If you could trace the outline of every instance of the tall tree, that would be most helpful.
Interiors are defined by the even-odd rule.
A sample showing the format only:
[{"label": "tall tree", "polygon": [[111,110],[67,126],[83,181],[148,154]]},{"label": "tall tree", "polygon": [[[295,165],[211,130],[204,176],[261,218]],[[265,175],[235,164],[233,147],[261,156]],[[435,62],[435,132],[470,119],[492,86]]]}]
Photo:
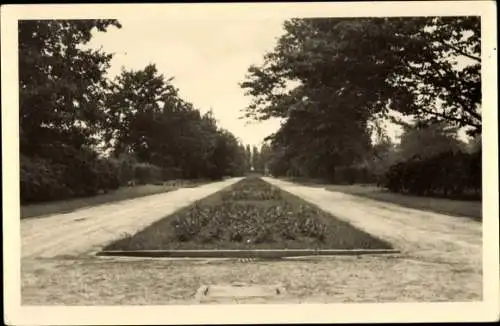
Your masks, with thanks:
[{"label": "tall tree", "polygon": [[[405,114],[422,115],[429,118],[444,119],[462,126],[471,126],[476,132],[480,127],[480,103],[481,95],[480,62],[480,17],[463,17],[376,18],[334,18],[294,19],[284,22],[285,34],[279,39],[275,50],[264,57],[264,64],[260,67],[250,66],[248,79],[241,85],[256,99],[246,110],[246,116],[263,119],[273,116],[287,117],[294,100],[312,100],[313,91],[322,92],[326,88],[340,101],[349,98],[361,106],[363,110],[369,110],[373,113],[387,110],[388,106]],[[287,92],[285,87],[288,81],[298,81],[300,85]]]},{"label": "tall tree", "polygon": [[107,162],[98,158],[97,147],[105,116],[104,107],[105,90],[108,86],[105,74],[112,56],[99,50],[83,49],[96,31],[105,32],[110,26],[121,27],[117,20],[24,20],[18,22],[19,50],[19,99],[20,105],[19,116],[20,138],[21,201],[26,202],[61,199],[76,196],[96,194],[100,190],[109,190],[118,186],[117,177],[111,171]]},{"label": "tall tree", "polygon": [[255,144],[252,148],[252,166],[253,166],[255,171],[258,172],[263,172],[263,164],[261,154],[258,147]]},{"label": "tall tree", "polygon": [[292,19],[284,23],[285,33],[278,41],[274,50],[265,55],[263,66],[250,66],[246,80],[241,85],[254,100],[245,111],[245,116],[254,119],[284,118],[285,122],[280,130],[273,137],[275,142],[282,144],[298,164],[310,171],[333,171],[336,166],[351,165],[364,160],[371,149],[368,123],[377,115],[388,115],[390,108],[406,115],[434,122],[443,120],[454,124],[458,127],[469,127],[471,134],[480,132],[480,20],[476,17],[416,18],[352,18]]},{"label": "tall tree", "polygon": [[248,163],[249,169],[250,171],[253,168],[252,163],[252,153],[251,146],[247,144],[245,148],[245,153],[246,159]]},{"label": "tall tree", "polygon": [[216,147],[213,153],[212,160],[214,164],[213,177],[218,178],[225,176],[237,176],[242,175],[246,172],[244,166],[246,158],[244,152],[241,151],[240,145],[234,135],[224,129],[219,129],[217,136],[217,140]]},{"label": "tall tree", "polygon": [[41,155],[46,147],[61,144],[76,148],[93,145],[98,141],[95,136],[99,133],[104,117],[104,91],[108,85],[104,75],[112,56],[99,50],[83,49],[82,45],[87,44],[91,39],[94,30],[104,32],[111,26],[122,27],[116,20],[19,20],[19,72],[21,152],[27,155]]},{"label": "tall tree", "polygon": [[264,142],[261,147],[260,151],[262,166],[263,171],[266,175],[269,171],[269,166],[272,154],[272,150],[268,142]]},{"label": "tall tree", "polygon": [[164,131],[160,120],[163,115],[172,112],[177,112],[183,104],[179,98],[177,89],[170,83],[171,79],[167,80],[158,71],[154,64],[146,66],[143,70],[133,71],[122,70],[121,74],[116,77],[111,86],[107,100],[107,117],[108,127],[105,136],[106,141],[112,145],[116,153],[127,152],[132,152],[145,161],[150,160],[149,154],[154,141],[153,134]]}]

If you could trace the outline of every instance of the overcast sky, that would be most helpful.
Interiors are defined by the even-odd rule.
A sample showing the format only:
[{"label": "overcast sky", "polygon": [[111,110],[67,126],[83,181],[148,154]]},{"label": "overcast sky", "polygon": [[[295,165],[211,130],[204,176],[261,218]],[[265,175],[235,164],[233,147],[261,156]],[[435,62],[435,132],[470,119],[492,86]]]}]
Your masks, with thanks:
[{"label": "overcast sky", "polygon": [[141,69],[153,62],[165,77],[175,77],[173,84],[178,88],[183,99],[192,103],[203,112],[212,108],[220,126],[229,130],[247,144],[258,144],[268,135],[276,131],[280,122],[276,120],[265,122],[247,124],[247,120],[238,119],[241,115],[240,110],[247,106],[250,101],[238,84],[244,80],[247,69],[252,64],[261,64],[264,53],[273,49],[277,39],[283,32],[282,27],[283,19],[273,19],[257,20],[253,19],[223,20],[174,20],[163,21],[127,20],[121,19],[122,29],[112,28],[105,33],[96,33],[90,45],[95,48],[102,47],[105,52],[115,53],[109,73],[113,76],[120,72],[122,66],[131,69]]}]

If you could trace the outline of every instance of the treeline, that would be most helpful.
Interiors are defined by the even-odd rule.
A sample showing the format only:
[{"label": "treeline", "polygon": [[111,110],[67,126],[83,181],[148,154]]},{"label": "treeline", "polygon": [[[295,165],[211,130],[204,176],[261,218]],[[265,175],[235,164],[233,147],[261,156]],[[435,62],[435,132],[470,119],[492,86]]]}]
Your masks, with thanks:
[{"label": "treeline", "polygon": [[117,20],[63,20],[37,21],[19,21],[20,113],[21,203],[27,203],[93,195],[123,186],[138,183],[157,183],[178,178],[193,179],[197,178],[219,179],[225,176],[243,175],[249,168],[246,148],[229,132],[219,127],[210,111],[204,114],[190,103],[180,98],[178,91],[172,84],[172,78],[166,79],[152,64],[139,71],[123,70],[113,81],[105,77],[113,55],[84,47],[91,39],[93,31],[103,32],[112,27],[121,28]]},{"label": "treeline", "polygon": [[[384,178],[391,166],[400,163],[399,170],[403,165],[413,172],[400,172],[413,176],[408,180],[427,179],[425,173],[416,173],[412,162],[404,163],[413,157],[405,149],[414,147],[419,155],[432,154],[423,161],[454,148],[454,137],[437,135],[444,130],[433,130],[431,126],[448,125],[457,129],[466,130],[470,140],[481,136],[481,44],[480,21],[477,17],[414,17],[392,18],[311,18],[287,20],[284,24],[284,33],[278,40],[273,50],[265,54],[261,65],[249,67],[247,75],[241,86],[253,100],[244,111],[244,117],[260,120],[275,118],[282,120],[280,129],[268,138],[270,154],[266,164],[272,175],[320,179],[336,183],[377,183],[384,185]],[[429,149],[433,142],[427,143],[416,138],[415,144],[403,142],[397,146],[388,142],[383,125],[386,120],[408,127],[406,131],[430,135],[441,147],[435,152]],[[457,158],[468,156],[461,149],[457,157],[440,156],[427,163],[444,165],[443,171],[453,171]],[[443,182],[421,192],[430,194],[437,192],[459,192],[443,185],[450,181]],[[463,191],[467,193],[467,187],[478,188],[464,181]],[[395,190],[407,191],[414,186],[405,185]],[[481,168],[475,167],[462,173],[473,173]]]},{"label": "treeline", "polygon": [[250,171],[255,173],[264,175],[269,173],[269,170],[267,166],[267,162],[269,159],[270,151],[270,147],[265,143],[259,147],[255,145],[251,147],[247,144],[246,151],[246,157],[248,161],[247,164]]}]

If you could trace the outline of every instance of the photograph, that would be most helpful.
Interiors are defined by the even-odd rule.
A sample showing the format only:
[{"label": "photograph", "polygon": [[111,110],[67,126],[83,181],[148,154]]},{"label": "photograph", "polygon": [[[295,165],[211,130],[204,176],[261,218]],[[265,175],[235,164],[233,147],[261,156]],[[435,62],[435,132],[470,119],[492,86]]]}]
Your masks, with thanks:
[{"label": "photograph", "polygon": [[494,321],[500,318],[499,301],[497,31],[494,1],[270,3],[112,4],[2,5],[2,150],[5,325],[296,323]]}]

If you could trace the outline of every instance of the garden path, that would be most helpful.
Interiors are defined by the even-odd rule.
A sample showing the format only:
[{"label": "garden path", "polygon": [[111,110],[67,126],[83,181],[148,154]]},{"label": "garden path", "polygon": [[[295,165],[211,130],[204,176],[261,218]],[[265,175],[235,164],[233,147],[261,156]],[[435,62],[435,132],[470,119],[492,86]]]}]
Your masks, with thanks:
[{"label": "garden path", "polygon": [[216,192],[236,182],[242,178],[234,178],[191,188],[181,188],[171,192],[158,194],[81,209],[65,214],[59,214],[38,218],[25,219],[21,221],[21,258],[36,257],[46,258],[58,256],[76,255],[96,251],[106,244],[117,239],[126,234],[133,234],[156,221],[193,202]]},{"label": "garden path", "polygon": [[268,182],[275,185],[316,205],[340,219],[347,221],[354,226],[371,234],[389,241],[406,256],[428,261],[464,265],[480,273],[482,269],[482,223],[465,217],[457,217],[412,209],[389,203],[327,190],[323,188],[305,186],[272,178],[263,178]]}]

